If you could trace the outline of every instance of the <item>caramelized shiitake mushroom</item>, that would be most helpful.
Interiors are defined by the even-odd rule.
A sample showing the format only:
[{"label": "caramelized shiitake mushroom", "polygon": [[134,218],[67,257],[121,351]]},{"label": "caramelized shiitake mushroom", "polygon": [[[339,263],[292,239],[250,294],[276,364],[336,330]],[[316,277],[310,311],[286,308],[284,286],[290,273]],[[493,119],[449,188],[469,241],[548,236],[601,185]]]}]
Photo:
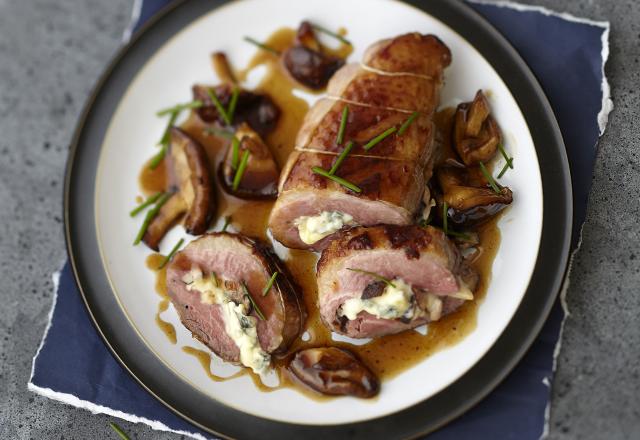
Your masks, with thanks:
[{"label": "caramelized shiitake mushroom", "polygon": [[211,58],[213,69],[216,73],[222,82],[228,84],[237,84],[237,80],[227,57],[224,52],[219,51],[212,53]]},{"label": "caramelized shiitake mushroom", "polygon": [[[269,148],[255,131],[254,132],[248,124],[242,123],[234,135],[239,142],[237,152],[235,168],[233,162],[234,148],[231,142],[224,159],[221,163],[218,170],[219,178],[225,191],[240,198],[253,199],[275,199],[277,195],[277,187],[279,175],[279,170],[276,162]],[[234,180],[238,171],[239,163],[246,151],[248,151],[248,160],[238,181],[238,186],[234,189]]]},{"label": "caramelized shiitake mushroom", "polygon": [[442,192],[437,199],[440,213],[444,202],[448,205],[448,219],[458,225],[468,226],[480,223],[488,219],[503,209],[512,202],[512,191],[506,187],[501,187],[498,193],[491,189],[478,168],[441,167],[436,172],[437,181]]},{"label": "caramelized shiitake mushroom", "polygon": [[491,159],[495,154],[497,148],[502,139],[502,136],[498,124],[491,114],[489,104],[481,89],[479,90],[472,102],[463,103],[458,106],[456,111],[454,125],[454,144],[457,152],[466,166],[476,165],[480,162],[485,162]]},{"label": "caramelized shiitake mushroom", "polygon": [[320,44],[316,37],[313,27],[309,22],[303,21],[298,29],[294,45],[288,49],[283,54],[283,62],[287,70],[294,79],[310,89],[319,90],[325,88],[329,80],[338,69],[344,65],[344,60],[340,58],[324,53]]},{"label": "caramelized shiitake mushroom", "polygon": [[157,251],[160,242],[166,233],[181,216],[186,213],[184,224],[187,232],[193,235],[200,235],[205,233],[215,211],[215,198],[210,175],[210,167],[206,153],[203,147],[183,131],[178,128],[172,127],[170,134],[170,141],[168,161],[169,169],[169,176],[173,193],[169,199],[161,208],[157,216],[152,220],[143,237],[143,241],[152,249]]},{"label": "caramelized shiitake mushroom", "polygon": [[349,395],[362,398],[371,398],[379,392],[379,382],[375,375],[359,360],[351,352],[335,347],[321,347],[305,349],[297,352],[289,365],[289,369],[297,379],[314,390],[323,394],[332,395]]},{"label": "caramelized shiitake mushroom", "polygon": [[[262,137],[274,130],[280,117],[280,110],[270,97],[265,94],[256,93],[245,90],[240,90],[235,110],[233,115],[232,126],[236,127],[242,123],[245,122]],[[218,99],[224,108],[228,108],[229,103],[233,94],[234,85],[226,82],[215,87],[209,87],[201,85],[197,85],[193,86],[193,99],[202,101],[205,104],[196,111],[199,116],[205,123],[217,123],[223,126],[225,122],[213,103],[207,90],[211,89]]]}]

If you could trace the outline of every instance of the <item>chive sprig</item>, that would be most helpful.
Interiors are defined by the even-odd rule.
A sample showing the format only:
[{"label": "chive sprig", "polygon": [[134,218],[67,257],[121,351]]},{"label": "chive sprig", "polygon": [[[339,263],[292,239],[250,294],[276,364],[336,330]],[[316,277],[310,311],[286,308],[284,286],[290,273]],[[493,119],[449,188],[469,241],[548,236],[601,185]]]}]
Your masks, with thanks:
[{"label": "chive sprig", "polygon": [[247,167],[250,154],[249,150],[245,150],[239,164],[234,177],[232,187],[235,192],[238,189],[242,179],[244,173]]},{"label": "chive sprig", "polygon": [[479,162],[479,166],[482,173],[485,178],[495,193],[498,194],[500,193],[500,190],[495,180],[491,174],[488,171],[485,166],[482,162]]},{"label": "chive sprig", "polygon": [[376,273],[360,269],[354,268],[347,268],[347,270],[371,276],[376,279],[385,283],[385,284],[394,288],[396,288],[395,284],[393,284],[393,282],[387,278]]},{"label": "chive sprig", "polygon": [[260,319],[264,321],[266,320],[265,316],[251,295],[245,282],[243,280],[241,283],[244,291],[244,293],[249,299],[253,307]]},{"label": "chive sprig", "polygon": [[319,167],[315,166],[312,167],[312,171],[317,174],[327,178],[334,181],[339,184],[349,189],[354,192],[358,193],[362,192],[361,188],[352,183],[347,180],[333,174],[331,174],[327,171]]},{"label": "chive sprig", "polygon": [[147,212],[146,216],[140,229],[134,241],[133,245],[138,245],[141,241],[145,234],[151,222],[158,214],[161,208],[169,199],[173,194],[169,193],[164,193],[157,201],[153,208]]},{"label": "chive sprig", "polygon": [[139,213],[149,206],[156,202],[162,195],[164,193],[160,192],[153,195],[148,198],[138,206],[131,211],[129,212],[130,217],[134,217]]},{"label": "chive sprig", "polygon": [[159,270],[163,269],[166,265],[168,263],[178,250],[183,244],[185,239],[181,238],[174,246],[169,253],[163,260],[158,269]]},{"label": "chive sprig", "polygon": [[270,278],[268,282],[263,289],[262,294],[263,297],[266,296],[272,287],[279,273],[278,271],[275,271]]}]

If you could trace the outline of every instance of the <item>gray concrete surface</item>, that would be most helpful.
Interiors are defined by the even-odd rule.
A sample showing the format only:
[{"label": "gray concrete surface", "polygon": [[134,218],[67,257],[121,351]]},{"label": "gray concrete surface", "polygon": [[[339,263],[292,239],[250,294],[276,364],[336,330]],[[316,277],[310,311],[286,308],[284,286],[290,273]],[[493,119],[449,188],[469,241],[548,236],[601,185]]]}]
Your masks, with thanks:
[{"label": "gray concrete surface", "polygon": [[[109,417],[95,415],[35,396],[26,390],[32,359],[44,329],[52,295],[50,274],[59,268],[65,257],[61,219],[63,167],[72,133],[80,109],[100,71],[119,44],[122,32],[129,19],[132,0],[0,0],[0,195],[0,397],[0,439],[68,439],[115,438],[108,426]],[[607,68],[616,107],[600,146],[582,247],[575,262],[568,300],[572,313],[567,323],[553,394],[550,433],[551,439],[640,439],[640,327],[637,317],[640,311],[640,238],[638,234],[639,200],[640,106],[640,3],[635,0],[529,0],[534,3],[588,17],[612,21],[611,58]],[[134,439],[174,439],[180,436],[155,432],[142,425],[119,422]]]}]

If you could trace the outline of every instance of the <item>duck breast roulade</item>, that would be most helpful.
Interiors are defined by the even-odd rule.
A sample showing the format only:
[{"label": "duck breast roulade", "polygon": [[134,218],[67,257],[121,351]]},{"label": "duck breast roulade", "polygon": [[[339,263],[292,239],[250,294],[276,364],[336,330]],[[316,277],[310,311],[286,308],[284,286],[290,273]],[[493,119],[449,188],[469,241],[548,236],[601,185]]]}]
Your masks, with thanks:
[{"label": "duck breast roulade", "polygon": [[317,266],[320,311],[323,322],[333,331],[355,338],[375,337],[400,332],[436,320],[460,307],[465,301],[472,300],[477,278],[463,262],[456,248],[441,230],[431,227],[382,225],[367,228],[357,227],[339,232],[323,252]]},{"label": "duck breast roulade", "polygon": [[[264,374],[270,368],[270,354],[285,351],[303,329],[306,313],[298,288],[284,265],[267,245],[258,240],[232,233],[213,233],[204,236],[192,242],[175,255],[167,270],[167,286],[171,300],[182,322],[193,335],[224,360],[250,367],[257,374]],[[277,271],[274,281],[270,283],[272,277]]]},{"label": "duck breast roulade", "polygon": [[[279,195],[269,221],[269,226],[275,239],[292,248],[322,250],[329,241],[328,237],[344,227],[358,225],[366,226],[383,223],[400,225],[409,224],[419,206],[425,186],[425,169],[428,175],[432,165],[434,129],[432,121],[433,114],[438,105],[444,70],[451,62],[450,50],[436,36],[411,33],[373,44],[366,52],[362,63],[345,65],[335,74],[328,85],[328,97],[320,100],[308,112],[296,140],[296,151],[291,155],[280,177]],[[353,147],[341,160],[331,179],[319,173],[318,169],[330,171],[350,141]]]}]

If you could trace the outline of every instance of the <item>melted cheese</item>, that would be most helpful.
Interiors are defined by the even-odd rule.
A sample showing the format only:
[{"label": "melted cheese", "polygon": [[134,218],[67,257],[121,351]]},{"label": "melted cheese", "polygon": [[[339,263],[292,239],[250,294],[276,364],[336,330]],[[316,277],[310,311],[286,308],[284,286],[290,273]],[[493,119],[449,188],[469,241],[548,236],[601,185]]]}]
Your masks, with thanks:
[{"label": "melted cheese", "polygon": [[319,215],[313,216],[302,216],[296,219],[294,223],[298,228],[300,239],[307,244],[312,244],[328,236],[341,229],[342,227],[353,223],[353,218],[351,215],[337,211],[322,211]]},{"label": "melted cheese", "polygon": [[388,319],[396,319],[404,316],[410,319],[413,315],[413,304],[411,300],[413,295],[412,287],[401,279],[393,279],[393,285],[387,285],[381,295],[370,299],[352,298],[346,301],[342,306],[340,314],[346,317],[350,320],[354,320],[360,312],[365,311],[379,318]]},{"label": "melted cheese", "polygon": [[[338,313],[350,320],[354,320],[360,312],[365,311],[378,318],[387,319],[395,319],[403,317],[410,319],[417,315],[422,316],[427,312],[430,321],[436,321],[441,318],[443,309],[443,296],[430,293],[426,293],[426,311],[417,310],[412,302],[413,292],[412,286],[401,279],[397,278],[392,281],[393,286],[387,285],[381,295],[370,299],[352,298],[346,301],[341,307]],[[466,300],[474,300],[473,294],[464,282],[460,282],[460,287],[459,291],[445,296]]]},{"label": "melted cheese", "polygon": [[225,325],[225,331],[239,349],[241,364],[252,369],[257,374],[262,376],[268,371],[271,359],[269,354],[262,350],[257,334],[257,318],[248,316],[246,304],[236,304],[230,298],[230,292],[224,291],[224,281],[217,278],[213,275],[205,278],[199,269],[193,268],[183,279],[189,291],[194,290],[200,292],[200,299],[202,303],[210,305],[216,304],[220,305]]}]

